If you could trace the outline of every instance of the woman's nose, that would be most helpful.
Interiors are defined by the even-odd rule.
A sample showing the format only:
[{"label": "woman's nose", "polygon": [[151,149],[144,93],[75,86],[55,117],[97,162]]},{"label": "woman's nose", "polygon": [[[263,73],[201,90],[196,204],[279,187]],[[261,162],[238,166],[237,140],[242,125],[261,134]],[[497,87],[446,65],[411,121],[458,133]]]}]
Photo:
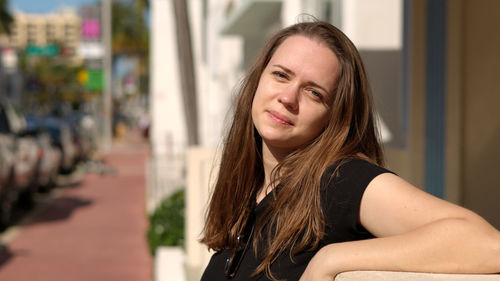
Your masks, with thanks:
[{"label": "woman's nose", "polygon": [[283,89],[283,90],[278,97],[278,101],[282,104],[288,109],[292,111],[296,111],[298,108],[299,100],[299,95],[300,91],[299,87],[298,87],[294,85],[289,85],[289,86]]}]

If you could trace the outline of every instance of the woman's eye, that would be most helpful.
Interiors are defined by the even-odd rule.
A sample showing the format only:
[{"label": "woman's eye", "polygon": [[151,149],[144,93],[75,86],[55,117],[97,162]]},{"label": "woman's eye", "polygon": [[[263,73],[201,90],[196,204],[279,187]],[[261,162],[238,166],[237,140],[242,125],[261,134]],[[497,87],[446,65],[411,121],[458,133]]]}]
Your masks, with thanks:
[{"label": "woman's eye", "polygon": [[271,73],[276,77],[280,79],[287,79],[287,77],[285,73],[279,71],[275,71]]},{"label": "woman's eye", "polygon": [[322,99],[323,97],[323,96],[320,92],[313,90],[309,90],[309,91],[315,98]]}]

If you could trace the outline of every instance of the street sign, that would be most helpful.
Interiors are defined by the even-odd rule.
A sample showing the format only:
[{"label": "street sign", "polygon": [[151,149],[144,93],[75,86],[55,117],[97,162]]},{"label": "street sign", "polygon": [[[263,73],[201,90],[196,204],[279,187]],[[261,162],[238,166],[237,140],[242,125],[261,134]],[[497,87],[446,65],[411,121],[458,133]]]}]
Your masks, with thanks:
[{"label": "street sign", "polygon": [[60,49],[59,46],[55,45],[38,46],[36,45],[28,45],[25,50],[25,53],[30,56],[34,56],[49,57],[58,55],[60,53]]},{"label": "street sign", "polygon": [[77,51],[78,55],[85,59],[93,59],[102,58],[104,55],[104,49],[101,43],[97,42],[82,42],[78,48]]},{"label": "street sign", "polygon": [[87,70],[87,80],[85,84],[86,89],[90,91],[97,92],[98,92],[102,91],[104,83],[103,78],[103,71],[99,69],[97,70]]},{"label": "street sign", "polygon": [[82,38],[85,40],[99,40],[101,36],[101,24],[99,20],[93,19],[84,19],[82,25]]}]

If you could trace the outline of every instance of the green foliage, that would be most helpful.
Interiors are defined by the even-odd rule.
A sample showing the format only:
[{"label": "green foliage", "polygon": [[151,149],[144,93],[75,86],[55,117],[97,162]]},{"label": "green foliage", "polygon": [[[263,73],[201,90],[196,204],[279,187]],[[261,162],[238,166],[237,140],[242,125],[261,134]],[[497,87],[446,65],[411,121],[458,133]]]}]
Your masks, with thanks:
[{"label": "green foliage", "polygon": [[112,2],[112,19],[111,23],[112,29],[112,47],[114,55],[125,54],[134,54],[147,55],[149,48],[149,31],[144,14],[147,13],[148,8],[147,1],[141,0],[120,0]]},{"label": "green foliage", "polygon": [[78,72],[83,68],[78,64],[71,63],[70,58],[58,55],[53,57],[39,57],[23,54],[21,57],[21,67],[25,77],[26,83],[24,90],[26,101],[32,104],[38,104],[42,105],[48,103],[61,101],[66,102],[78,102],[85,90],[83,86],[78,81]]},{"label": "green foliage", "polygon": [[0,34],[9,34],[11,31],[11,26],[14,20],[8,8],[9,8],[8,0],[0,0]]},{"label": "green foliage", "polygon": [[184,246],[184,221],[185,199],[185,190],[181,189],[165,199],[149,217],[150,225],[147,234],[148,241],[151,254],[154,255],[155,251],[158,246]]},{"label": "green foliage", "polygon": [[112,50],[114,57],[125,55],[131,57],[136,57],[139,62],[134,72],[139,76],[139,80],[145,83],[139,83],[140,93],[147,93],[148,89],[147,80],[148,82],[149,56],[149,27],[148,23],[149,5],[149,0],[116,0],[112,2],[112,17],[111,21],[112,35]]}]

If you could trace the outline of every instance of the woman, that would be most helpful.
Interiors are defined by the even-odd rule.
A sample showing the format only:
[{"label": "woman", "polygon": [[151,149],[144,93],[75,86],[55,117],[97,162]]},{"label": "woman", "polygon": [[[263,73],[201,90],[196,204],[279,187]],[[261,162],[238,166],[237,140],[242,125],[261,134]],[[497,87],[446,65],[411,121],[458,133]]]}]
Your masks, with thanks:
[{"label": "woman", "polygon": [[216,251],[203,275],[202,280],[332,280],[340,272],[354,270],[388,270],[467,273],[500,272],[500,233],[477,215],[465,209],[429,195],[383,168],[383,153],[378,140],[370,91],[363,65],[358,52],[350,40],[339,30],[324,21],[297,24],[279,31],[268,43],[245,78],[239,93],[232,125],[225,140],[220,169],[209,207],[202,242]]}]

